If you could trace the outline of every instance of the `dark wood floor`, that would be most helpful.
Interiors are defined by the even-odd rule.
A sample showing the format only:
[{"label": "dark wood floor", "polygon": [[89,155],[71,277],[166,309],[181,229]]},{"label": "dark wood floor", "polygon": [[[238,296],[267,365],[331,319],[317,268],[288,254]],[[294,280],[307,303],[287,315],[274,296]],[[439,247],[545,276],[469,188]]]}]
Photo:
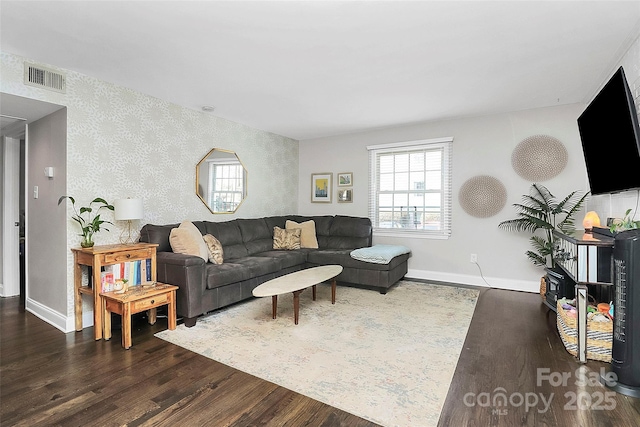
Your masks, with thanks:
[{"label": "dark wood floor", "polygon": [[[167,320],[161,317],[152,327],[140,316],[134,320],[133,347],[127,351],[120,348],[120,332],[115,329],[112,341],[94,341],[92,327],[76,333],[64,334],[29,313],[20,312],[18,298],[0,298],[0,425],[5,426],[112,426],[165,425],[196,426],[375,426],[372,423],[183,349],[154,337],[153,333],[166,328]],[[598,384],[576,385],[575,371],[581,366],[565,350],[555,329],[555,315],[542,306],[539,295],[490,289],[483,290],[441,415],[439,426],[640,426],[640,400],[616,394],[604,395],[609,390]],[[566,385],[551,386],[547,380],[537,385],[538,368],[547,369],[550,374],[569,375]],[[501,391],[513,401],[505,406],[485,406],[487,396],[490,400]],[[609,366],[605,363],[591,361],[585,366],[590,373]],[[582,393],[582,400],[572,408],[571,393]],[[519,406],[519,396],[529,400],[531,407]],[[584,408],[587,397],[591,402],[591,409]],[[538,404],[534,406],[533,393],[538,396]],[[540,396],[551,403],[547,409]]]}]

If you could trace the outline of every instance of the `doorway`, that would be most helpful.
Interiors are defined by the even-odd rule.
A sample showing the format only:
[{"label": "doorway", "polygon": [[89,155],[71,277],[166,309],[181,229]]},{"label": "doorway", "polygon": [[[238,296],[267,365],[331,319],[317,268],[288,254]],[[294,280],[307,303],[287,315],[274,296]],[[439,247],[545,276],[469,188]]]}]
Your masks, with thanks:
[{"label": "doorway", "polygon": [[8,94],[0,93],[0,118],[1,158],[2,172],[0,179],[2,206],[0,210],[0,280],[0,297],[19,297],[20,309],[24,310],[28,296],[27,223],[27,191],[28,125],[64,107],[59,105]]}]

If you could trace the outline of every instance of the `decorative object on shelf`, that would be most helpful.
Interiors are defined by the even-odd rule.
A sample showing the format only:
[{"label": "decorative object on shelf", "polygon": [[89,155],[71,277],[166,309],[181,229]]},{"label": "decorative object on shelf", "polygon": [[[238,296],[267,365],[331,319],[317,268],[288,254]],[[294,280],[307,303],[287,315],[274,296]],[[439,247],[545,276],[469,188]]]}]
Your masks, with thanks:
[{"label": "decorative object on shelf", "polygon": [[506,198],[507,194],[505,186],[495,177],[484,175],[480,175],[468,179],[462,186],[459,192],[459,202],[462,207],[469,215],[480,218],[485,218],[493,216],[502,210],[506,202]]},{"label": "decorative object on shelf", "polygon": [[125,199],[118,199],[114,201],[114,216],[115,220],[123,221],[127,221],[126,237],[125,234],[124,228],[120,236],[120,243],[127,244],[133,243],[134,241],[131,234],[131,222],[135,220],[140,220],[144,217],[143,203],[142,199],[136,199],[129,198]]},{"label": "decorative object on shelf", "polygon": [[235,213],[247,196],[247,178],[248,172],[234,151],[217,148],[213,148],[196,164],[196,193],[198,197],[213,214],[228,214]]},{"label": "decorative object on shelf", "polygon": [[315,173],[311,175],[312,182],[311,189],[311,202],[318,203],[316,202],[331,203],[332,197],[331,193],[332,191],[332,173]]},{"label": "decorative object on shelf", "polygon": [[515,148],[512,153],[511,160],[512,166],[518,175],[532,182],[548,180],[556,176],[565,168],[568,158],[568,154],[566,149],[562,143],[556,138],[546,135],[533,135],[521,141]]},{"label": "decorative object on shelf", "polygon": [[583,220],[583,226],[584,230],[592,230],[594,226],[595,227],[599,227],[600,225],[600,219],[598,215],[595,211],[588,211]]},{"label": "decorative object on shelf", "polygon": [[610,228],[609,228],[612,234],[615,234],[622,231],[640,228],[640,221],[634,221],[633,217],[630,216],[632,209],[628,209],[625,213],[624,217],[621,219],[614,219],[611,224]]},{"label": "decorative object on shelf", "polygon": [[123,294],[127,292],[129,287],[127,279],[119,279],[115,281],[114,286],[114,292],[117,294]]},{"label": "decorative object on shelf", "polygon": [[[529,232],[534,235],[529,239],[535,251],[527,251],[526,255],[533,264],[539,266],[555,266],[555,261],[552,256],[555,245],[555,239],[552,232],[558,230],[565,234],[569,234],[575,230],[574,221],[574,216],[581,208],[589,192],[582,195],[577,191],[572,192],[560,201],[557,201],[553,195],[545,186],[535,183],[531,185],[530,194],[522,196],[523,203],[513,205],[519,213],[517,218],[501,222],[497,227],[511,231]],[[543,230],[544,236],[536,235],[537,230]]]},{"label": "decorative object on shelf", "polygon": [[337,201],[340,203],[350,203],[353,201],[352,196],[352,189],[340,189],[338,190],[338,194]]},{"label": "decorative object on shelf", "polygon": [[353,173],[349,172],[345,173],[338,173],[338,177],[337,182],[338,187],[345,187],[352,186],[353,184]]},{"label": "decorative object on shelf", "polygon": [[[93,238],[95,233],[101,231],[102,224],[113,224],[112,222],[101,219],[99,211],[104,208],[113,211],[115,207],[102,198],[96,198],[91,201],[88,206],[80,207],[79,212],[76,208],[74,198],[70,196],[61,196],[58,201],[58,205],[60,205],[64,199],[68,198],[71,202],[75,213],[71,218],[78,223],[82,230],[81,237],[82,235],[81,247],[94,247],[94,242]],[[97,208],[93,206],[94,203],[99,204]],[[103,228],[107,231],[110,231],[105,227]]]}]

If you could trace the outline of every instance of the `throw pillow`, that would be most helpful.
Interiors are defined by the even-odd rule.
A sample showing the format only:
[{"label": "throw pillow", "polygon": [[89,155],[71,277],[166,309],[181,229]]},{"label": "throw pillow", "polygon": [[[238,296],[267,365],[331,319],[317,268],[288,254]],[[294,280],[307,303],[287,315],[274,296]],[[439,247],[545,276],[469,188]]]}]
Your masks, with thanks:
[{"label": "throw pillow", "polygon": [[209,256],[209,262],[216,264],[223,264],[223,249],[221,244],[216,237],[210,234],[206,234],[203,238],[208,248]]},{"label": "throw pillow", "polygon": [[200,256],[199,244],[194,240],[188,230],[179,227],[177,228],[173,228],[170,233],[169,240],[171,247],[173,252],[176,253],[195,256]]},{"label": "throw pillow", "polygon": [[294,222],[296,221],[287,220],[285,224],[286,229],[302,229],[301,240],[301,248],[318,248],[318,244],[316,234],[315,226],[315,222],[311,220],[300,223]]},{"label": "throw pillow", "polygon": [[196,256],[200,256],[206,262],[208,261],[209,257],[208,249],[199,230],[194,224],[189,221],[183,221],[178,228],[171,229],[170,238],[170,242],[173,252],[178,253]]},{"label": "throw pillow", "polygon": [[274,228],[273,249],[278,249],[293,250],[301,248],[301,229],[296,229],[288,230],[282,229],[276,226]]}]

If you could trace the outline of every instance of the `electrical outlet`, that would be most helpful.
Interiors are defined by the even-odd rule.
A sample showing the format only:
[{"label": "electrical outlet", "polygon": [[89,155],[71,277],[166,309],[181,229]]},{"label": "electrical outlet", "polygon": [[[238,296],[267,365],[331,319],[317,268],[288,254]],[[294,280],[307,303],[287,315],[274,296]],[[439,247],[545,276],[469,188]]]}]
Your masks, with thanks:
[{"label": "electrical outlet", "polygon": [[477,254],[473,253],[470,256],[470,262],[473,263],[477,263]]}]

